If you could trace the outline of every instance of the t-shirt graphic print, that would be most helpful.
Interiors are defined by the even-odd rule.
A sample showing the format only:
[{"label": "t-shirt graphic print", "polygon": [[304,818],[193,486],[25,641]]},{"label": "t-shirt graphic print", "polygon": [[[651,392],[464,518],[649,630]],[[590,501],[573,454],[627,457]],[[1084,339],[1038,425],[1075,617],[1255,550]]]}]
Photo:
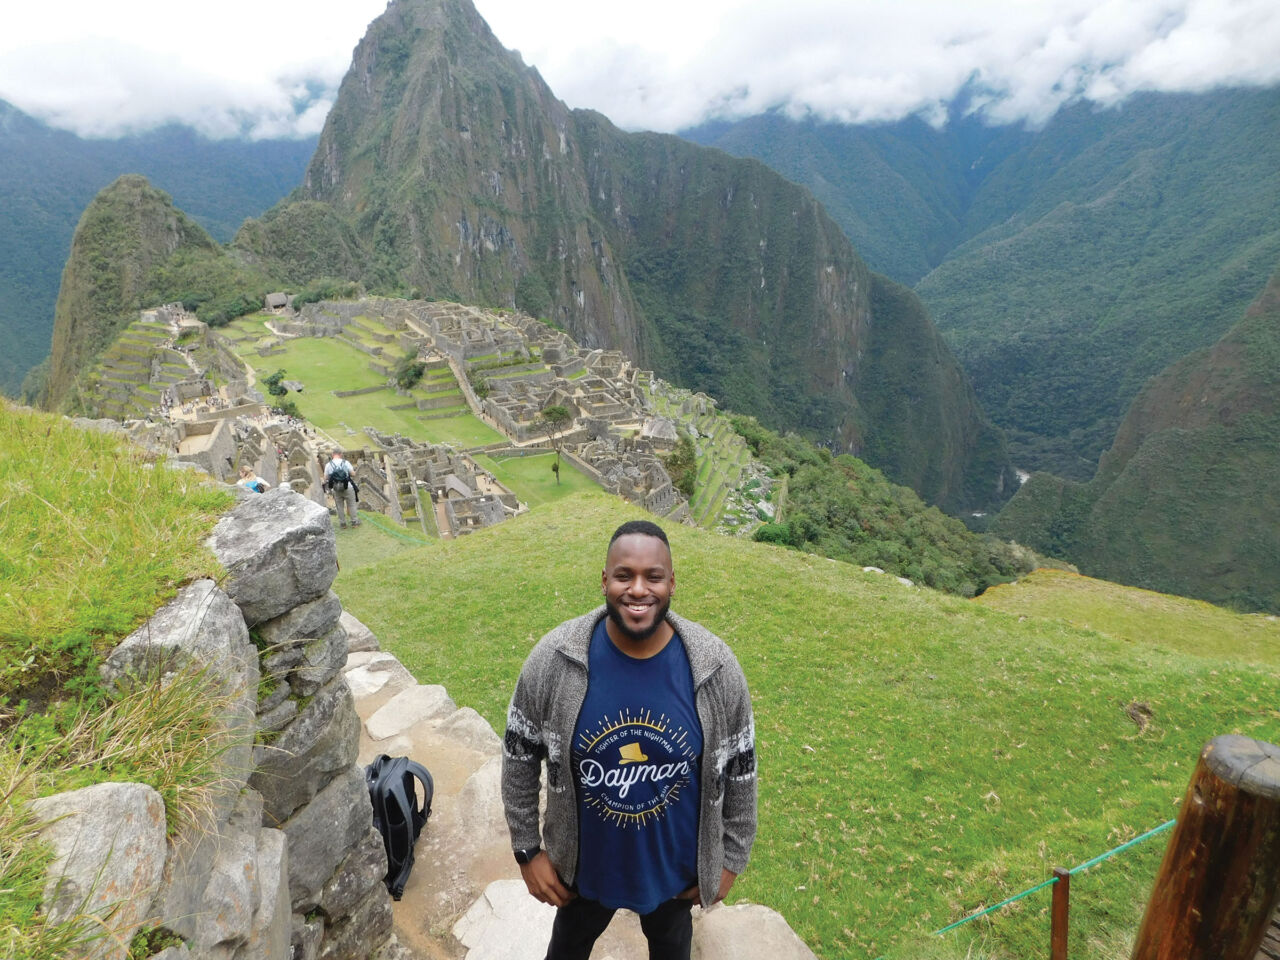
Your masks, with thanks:
[{"label": "t-shirt graphic print", "polygon": [[676,635],[658,655],[642,661],[625,655],[608,639],[603,620],[594,633],[590,650],[588,692],[581,711],[571,754],[579,811],[580,851],[577,878],[578,893],[607,905],[647,913],[696,882],[696,857],[702,732],[696,713],[692,676],[682,641]]}]

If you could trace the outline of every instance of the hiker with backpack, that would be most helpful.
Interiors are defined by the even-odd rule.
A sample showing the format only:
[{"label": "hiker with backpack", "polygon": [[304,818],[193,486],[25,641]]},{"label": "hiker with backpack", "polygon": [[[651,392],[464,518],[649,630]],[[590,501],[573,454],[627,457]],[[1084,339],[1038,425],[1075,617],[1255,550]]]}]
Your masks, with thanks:
[{"label": "hiker with backpack", "polygon": [[359,526],[361,522],[358,515],[357,502],[357,489],[350,463],[343,458],[340,450],[334,449],[331,453],[331,461],[325,466],[323,488],[332,494],[335,502],[335,507],[341,528],[347,528],[349,516],[351,526]]}]

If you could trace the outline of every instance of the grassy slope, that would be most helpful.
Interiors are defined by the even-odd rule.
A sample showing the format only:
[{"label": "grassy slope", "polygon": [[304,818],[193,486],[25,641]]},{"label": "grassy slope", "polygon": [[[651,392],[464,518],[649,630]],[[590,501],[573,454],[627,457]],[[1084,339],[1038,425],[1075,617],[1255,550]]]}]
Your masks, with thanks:
[{"label": "grassy slope", "polygon": [[1057,619],[1081,629],[1096,631],[1127,642],[1145,645],[1158,645],[1177,652],[1266,665],[1280,669],[1280,619],[1270,616],[1236,613],[1201,601],[1124,586],[1063,571],[1042,569],[1015,583],[995,586],[976,600],[983,605],[1012,614]]},{"label": "grassy slope", "polygon": [[[0,696],[0,956],[35,960],[86,955],[78,918],[52,925],[39,911],[50,852],[41,843],[24,801],[104,781],[148,783],[165,799],[170,828],[179,826],[202,801],[202,790],[217,773],[208,762],[224,748],[213,719],[224,707],[199,676],[182,676],[162,690],[144,687],[140,693],[117,698],[108,709],[96,674],[98,660],[192,578],[220,574],[203,541],[233,496],[189,471],[159,469],[116,437],[73,429],[64,419],[0,406]],[[100,939],[108,929],[96,922],[90,926]]]},{"label": "grassy slope", "polygon": [[[1048,929],[1047,890],[1007,910],[988,926],[969,925],[938,944],[929,931],[1045,879],[1052,866],[1076,864],[1172,817],[1204,740],[1233,731],[1275,738],[1280,679],[1275,666],[1248,666],[1243,650],[1230,661],[1159,649],[1035,617],[1022,618],[859,571],[845,564],[680,527],[671,531],[680,586],[678,608],[731,642],[752,684],[759,736],[761,827],[753,862],[734,894],[778,908],[822,957],[964,956],[1024,957],[1041,954]],[[443,542],[342,573],[337,588],[344,601],[422,681],[444,683],[459,703],[473,706],[500,730],[509,692],[528,648],[549,627],[598,603],[599,568],[608,531],[637,512],[602,494],[583,494],[459,541]],[[1118,957],[1137,920],[1162,849],[1157,840],[1076,878],[1072,935],[1082,957]],[[1155,721],[1141,734],[1123,710],[1133,700],[1150,704]]]}]

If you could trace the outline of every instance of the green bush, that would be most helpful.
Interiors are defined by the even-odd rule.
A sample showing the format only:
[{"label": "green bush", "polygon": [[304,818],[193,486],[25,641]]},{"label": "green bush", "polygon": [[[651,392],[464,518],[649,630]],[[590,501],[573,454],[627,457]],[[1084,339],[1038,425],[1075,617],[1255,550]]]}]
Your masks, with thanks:
[{"label": "green bush", "polygon": [[410,390],[420,382],[426,369],[425,361],[417,360],[417,353],[409,353],[398,361],[395,370],[395,379],[397,384],[401,389]]}]

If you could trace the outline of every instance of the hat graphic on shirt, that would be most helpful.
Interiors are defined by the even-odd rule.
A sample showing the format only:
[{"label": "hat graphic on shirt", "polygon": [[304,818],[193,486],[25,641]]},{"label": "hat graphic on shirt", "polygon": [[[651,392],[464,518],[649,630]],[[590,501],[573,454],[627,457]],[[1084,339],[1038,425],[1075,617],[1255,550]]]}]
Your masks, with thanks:
[{"label": "hat graphic on shirt", "polygon": [[620,758],[619,765],[625,765],[629,763],[634,763],[647,761],[648,757],[641,751],[641,746],[638,742],[634,742],[621,746],[619,749]]}]

